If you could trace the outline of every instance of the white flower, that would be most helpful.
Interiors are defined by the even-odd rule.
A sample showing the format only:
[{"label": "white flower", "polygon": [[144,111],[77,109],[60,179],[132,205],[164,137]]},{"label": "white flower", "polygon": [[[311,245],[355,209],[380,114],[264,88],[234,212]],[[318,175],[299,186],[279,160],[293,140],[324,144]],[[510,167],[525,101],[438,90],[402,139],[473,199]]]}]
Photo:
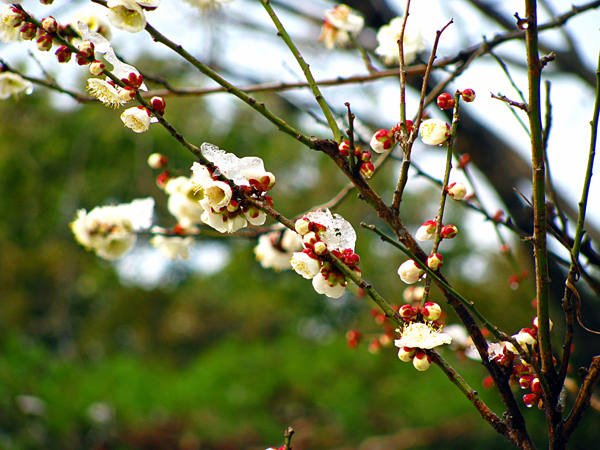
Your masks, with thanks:
[{"label": "white flower", "polygon": [[[399,41],[403,21],[403,17],[397,17],[391,20],[389,25],[382,26],[377,33],[378,46],[374,52],[381,57],[386,65],[394,65],[399,63],[399,54],[398,39]],[[413,62],[419,52],[424,49],[424,44],[419,30],[414,27],[411,21],[407,21],[407,25],[405,29],[403,44],[404,58],[405,64],[409,64]]]},{"label": "white flower", "polygon": [[403,282],[407,284],[412,284],[417,282],[422,274],[423,270],[415,264],[413,260],[408,260],[401,264],[398,270],[398,274]]},{"label": "white flower", "polygon": [[317,293],[326,295],[331,298],[338,298],[342,296],[345,291],[345,285],[339,283],[332,285],[327,281],[325,277],[322,273],[318,273],[312,280],[313,287]]},{"label": "white flower", "polygon": [[183,0],[192,6],[199,9],[203,11],[215,9],[228,2],[232,1],[234,0]]},{"label": "white flower", "polygon": [[266,221],[267,215],[262,211],[255,209],[254,209],[250,211],[246,211],[244,214],[248,222],[249,223],[254,226],[259,226],[263,225]]},{"label": "white flower", "polygon": [[88,81],[88,85],[86,89],[91,95],[109,107],[116,109],[124,104],[119,94],[117,87],[105,80],[97,78],[90,78]]},{"label": "white flower", "polygon": [[445,344],[450,344],[452,340],[451,336],[445,333],[443,333],[432,324],[427,324],[414,322],[407,325],[402,329],[400,339],[395,340],[395,345],[401,348],[406,347],[411,348],[430,349]]},{"label": "white flower", "polygon": [[136,33],[144,29],[146,25],[146,20],[143,9],[136,1],[130,0],[108,0],[107,6],[109,9],[107,16],[111,24],[117,28],[127,31],[131,33]]},{"label": "white flower", "polygon": [[20,40],[20,26],[14,26],[15,14],[11,5],[9,5],[4,8],[0,14],[0,35],[1,41],[6,43]]},{"label": "white flower", "polygon": [[20,93],[23,92],[28,95],[32,93],[33,89],[32,83],[24,79],[20,76],[14,73],[10,72],[2,72],[0,75],[0,100],[4,100],[8,98],[12,95],[15,96]]},{"label": "white flower", "polygon": [[203,193],[196,190],[195,177],[191,179],[186,177],[181,176],[169,180],[165,188],[165,192],[169,197],[167,207],[169,211],[178,221],[183,228],[189,228],[191,225],[201,223],[204,210],[198,201],[202,198]]},{"label": "white flower", "polygon": [[292,269],[290,262],[294,252],[302,249],[302,243],[300,237],[296,233],[288,229],[283,232],[283,237],[281,231],[275,231],[261,235],[258,240],[258,244],[254,249],[254,253],[256,254],[256,258],[264,268],[271,268],[278,272],[284,270]]},{"label": "white flower", "polygon": [[448,193],[453,199],[458,201],[463,199],[465,196],[467,191],[465,186],[461,183],[452,183],[448,188]]},{"label": "white flower", "polygon": [[293,252],[292,258],[290,262],[292,267],[296,272],[302,276],[307,279],[311,279],[318,275],[320,270],[320,264],[317,260],[312,258],[303,252]]},{"label": "white flower", "polygon": [[77,241],[89,250],[93,251],[99,256],[108,260],[113,260],[122,256],[132,248],[137,238],[135,231],[150,228],[154,205],[154,199],[149,198],[135,200],[131,203],[112,206],[97,207],[88,213],[84,209],[78,210],[76,218],[70,225]]},{"label": "white flower", "polygon": [[446,141],[450,135],[450,129],[447,123],[442,120],[438,119],[429,119],[422,122],[421,127],[421,137],[424,144],[431,145],[439,145]]},{"label": "white flower", "polygon": [[141,133],[147,131],[149,128],[150,122],[151,120],[149,110],[144,107],[140,106],[126,109],[120,116],[125,126],[131,129],[136,133]]},{"label": "white flower", "polygon": [[361,31],[364,26],[364,18],[360,15],[354,12],[349,6],[341,4],[324,13],[324,20],[323,29],[321,34],[319,40],[324,42],[325,47],[332,50],[335,46],[342,47],[347,45],[350,40],[350,34],[356,35]]},{"label": "white flower", "polygon": [[202,202],[206,202],[208,206],[216,211],[226,207],[230,204],[233,192],[230,186],[225,182],[217,180],[216,181],[211,179],[211,181],[207,182],[202,185],[202,189],[204,193],[204,198]]},{"label": "white flower", "polygon": [[150,243],[155,247],[159,249],[164,256],[172,260],[176,260],[180,257],[184,259],[189,259],[189,250],[194,244],[194,238],[190,236],[183,238],[184,237],[175,236],[169,237],[161,235],[156,235],[151,238]]}]

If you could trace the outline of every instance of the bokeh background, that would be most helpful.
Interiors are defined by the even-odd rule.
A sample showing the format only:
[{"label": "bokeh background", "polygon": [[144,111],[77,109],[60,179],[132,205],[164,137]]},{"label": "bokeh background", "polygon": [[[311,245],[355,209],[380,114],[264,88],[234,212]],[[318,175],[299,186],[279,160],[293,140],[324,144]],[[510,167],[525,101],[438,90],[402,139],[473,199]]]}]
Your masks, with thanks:
[{"label": "bokeh background", "polygon": [[[285,428],[295,428],[294,449],[419,449],[510,448],[509,443],[495,433],[435,366],[422,374],[397,359],[394,346],[370,352],[367,345],[384,331],[371,314],[373,303],[350,292],[336,301],[317,294],[308,281],[291,272],[275,273],[260,267],[253,254],[256,239],[201,235],[188,261],[168,262],[141,235],[135,251],[115,263],[101,260],[75,243],[68,226],[76,210],[152,196],[157,200],[155,223],[168,227],[176,225],[146,160],[153,151],[167,155],[170,167],[187,175],[194,159],[157,124],[141,136],[123,128],[116,112],[96,103],[77,105],[69,97],[36,87],[33,95],[0,103],[0,449],[258,449],[282,445]],[[277,209],[289,218],[331,199],[346,183],[326,156],[305,149],[239,102],[222,94],[194,97],[167,97],[166,118],[193,143],[210,142],[239,156],[260,156],[278,181],[272,195]],[[166,0],[147,20],[238,84],[295,79],[299,72],[281,46],[257,2],[238,0],[205,14],[182,2]],[[446,274],[456,288],[507,333],[515,333],[533,320],[531,247],[503,227],[500,231],[518,259],[519,273],[508,263],[491,223],[459,202],[449,202],[445,222],[459,226],[459,236],[442,244]],[[492,213],[501,208],[526,233],[531,214],[512,190],[513,186],[527,194],[527,137],[504,105],[486,98],[489,91],[513,95],[499,65],[485,56],[450,89],[474,87],[479,96],[459,129],[458,150],[471,154],[475,164],[472,168],[484,206]],[[548,71],[558,95],[549,161],[565,206],[575,207],[586,157],[592,86],[585,78],[594,65],[581,33],[597,33],[598,11],[591,11],[570,21],[567,34],[548,35],[546,46],[567,56]],[[434,13],[416,4],[412,15],[421,21],[426,42],[432,43],[431,29],[442,27],[450,18],[478,26],[452,28],[440,54],[446,57],[505,30],[481,5],[497,10],[508,21],[521,2],[441,1]],[[381,225],[373,211],[353,193],[334,210],[355,225],[363,275],[390,303],[402,304],[405,287],[395,272],[405,257],[359,226],[360,221]],[[366,71],[356,50],[327,52],[317,41],[324,2],[273,2],[318,76],[346,76]],[[355,106],[362,138],[397,121],[398,81],[394,79],[324,90],[335,110],[342,112],[345,100]],[[150,37],[113,31],[115,49],[144,73],[162,77],[177,87],[213,85],[190,67],[149,42]],[[311,112],[317,110],[306,92],[292,91],[281,93],[256,93],[256,98],[304,133],[330,137]],[[439,193],[434,184],[412,172],[401,216],[411,232],[436,215]],[[446,348],[444,356],[500,415],[504,410],[496,392],[483,386],[484,371],[480,364]],[[364,1],[352,5],[365,13],[369,27],[360,37],[371,51],[376,28],[402,12],[402,4]],[[560,311],[565,254],[553,242],[553,319],[556,324],[555,345],[560,349],[563,326]],[[0,57],[31,76],[43,76],[34,58],[25,54],[32,44],[0,44]],[[87,72],[71,63],[66,71],[36,51],[34,56],[63,85],[83,92]],[[600,437],[599,412],[590,410],[569,448],[595,448]],[[441,179],[445,150],[416,145],[413,160],[426,172]],[[578,327],[572,375],[600,350],[599,342]],[[371,182],[385,198],[391,198],[400,165],[391,159]],[[520,82],[524,80],[522,43],[511,43],[498,50]],[[57,2],[47,9],[31,4],[34,11],[66,21],[87,2]],[[523,411],[540,448],[545,446],[544,415],[535,408]],[[586,324],[598,327],[598,297],[582,286]],[[590,235],[597,233],[598,187],[592,187]],[[358,348],[348,348],[346,334],[352,328],[366,335]],[[541,15],[568,11],[567,2],[555,1]],[[592,275],[598,275],[593,244],[585,260]],[[458,321],[446,308],[448,324]],[[445,303],[435,291],[431,300]]]}]

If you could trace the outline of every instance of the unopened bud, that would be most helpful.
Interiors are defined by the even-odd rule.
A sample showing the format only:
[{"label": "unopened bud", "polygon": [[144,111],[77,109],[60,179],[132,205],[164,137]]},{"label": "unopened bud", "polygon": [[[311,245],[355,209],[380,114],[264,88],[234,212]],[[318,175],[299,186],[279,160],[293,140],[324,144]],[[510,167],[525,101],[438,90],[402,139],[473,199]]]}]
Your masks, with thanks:
[{"label": "unopened bud", "polygon": [[37,40],[37,46],[40,51],[49,51],[51,50],[53,41],[51,36],[48,34],[42,34]]},{"label": "unopened bud", "polygon": [[389,130],[381,129],[374,133],[370,142],[370,145],[373,150],[378,153],[382,153],[389,150],[394,146],[395,142],[393,133]]},{"label": "unopened bud", "polygon": [[372,339],[368,346],[368,351],[372,354],[376,354],[380,351],[382,346],[380,340],[378,339]]},{"label": "unopened bud", "polygon": [[312,247],[319,239],[315,232],[309,232],[303,236],[303,241],[305,246],[310,247]]},{"label": "unopened bud", "polygon": [[417,351],[413,348],[405,347],[401,347],[398,352],[398,357],[401,361],[406,362],[411,362],[414,357]]},{"label": "unopened bud", "polygon": [[452,184],[448,186],[447,191],[448,193],[453,199],[458,201],[463,199],[465,197],[466,193],[466,187],[461,183],[452,183]]},{"label": "unopened bud", "polygon": [[132,72],[125,78],[122,78],[121,81],[126,84],[126,85],[134,88],[137,89],[143,84],[143,78],[142,74],[138,75]]},{"label": "unopened bud", "polygon": [[349,156],[349,152],[350,148],[349,141],[344,141],[340,143],[338,148],[340,152],[341,153],[345,156]]},{"label": "unopened bud", "polygon": [[360,171],[361,175],[365,178],[370,178],[373,176],[375,169],[374,165],[370,162],[366,162],[362,164],[361,163]]},{"label": "unopened bud", "polygon": [[430,220],[423,223],[421,227],[419,228],[415,234],[415,238],[420,241],[425,241],[434,239],[436,226],[436,221]]},{"label": "unopened bud", "polygon": [[529,389],[531,385],[532,376],[528,375],[519,378],[519,384],[521,389]]},{"label": "unopened bud", "polygon": [[417,370],[421,371],[425,371],[429,368],[431,364],[431,360],[429,356],[424,352],[420,352],[416,353],[413,359],[413,365]]},{"label": "unopened bud", "polygon": [[65,63],[70,61],[72,54],[70,50],[67,46],[63,45],[55,52],[55,54],[59,63]]},{"label": "unopened bud", "polygon": [[101,62],[96,60],[90,64],[89,69],[91,74],[97,76],[103,75],[105,67],[105,64]]},{"label": "unopened bud", "polygon": [[56,20],[51,16],[48,17],[42,20],[41,25],[42,25],[42,29],[46,31],[48,33],[56,33],[58,29],[58,24]]},{"label": "unopened bud", "polygon": [[415,316],[417,312],[413,307],[412,305],[406,304],[399,308],[399,315],[404,319],[408,320]]},{"label": "unopened bud", "polygon": [[128,102],[134,98],[135,98],[136,92],[137,92],[134,88],[130,87],[119,88],[119,96],[124,103]]},{"label": "unopened bud", "polygon": [[523,396],[523,400],[525,404],[528,408],[531,407],[539,401],[540,397],[534,394],[527,394]]},{"label": "unopened bud", "polygon": [[421,313],[426,320],[434,321],[438,319],[441,315],[442,311],[440,305],[436,303],[431,302],[427,302],[420,310]]},{"label": "unopened bud", "polygon": [[161,169],[167,165],[168,159],[167,157],[159,153],[154,153],[149,156],[149,157],[147,161],[148,165],[153,169]]},{"label": "unopened bud", "polygon": [[542,393],[541,384],[539,378],[536,377],[532,379],[531,384],[531,389],[532,393],[539,395]]},{"label": "unopened bud", "polygon": [[443,265],[443,259],[442,255],[438,253],[433,253],[435,254],[430,255],[427,260],[427,265],[431,270],[436,271]]},{"label": "unopened bud", "polygon": [[323,255],[327,250],[327,245],[322,241],[318,241],[314,243],[313,247],[313,251],[318,255]]},{"label": "unopened bud", "polygon": [[302,235],[306,235],[311,229],[311,223],[309,219],[303,217],[295,221],[295,229],[298,234]]},{"label": "unopened bud", "polygon": [[448,93],[442,93],[444,94],[440,94],[437,98],[437,104],[439,108],[443,110],[453,108],[455,103],[455,101],[453,97]]},{"label": "unopened bud", "polygon": [[457,169],[463,169],[468,165],[471,160],[471,158],[469,154],[467,153],[463,153],[459,158],[459,162],[457,166]]},{"label": "unopened bud", "polygon": [[156,96],[151,99],[150,103],[155,111],[161,115],[164,115],[165,107],[166,109],[166,104],[165,100],[161,97]]},{"label": "unopened bud", "polygon": [[[533,321],[533,325],[535,329],[538,329],[538,317],[536,316]],[[553,328],[553,323],[549,318],[549,328],[551,332]]]},{"label": "unopened bud", "polygon": [[37,34],[37,28],[34,24],[30,23],[26,23],[21,27],[20,31],[20,35],[23,40],[31,40],[35,38]]},{"label": "unopened bud", "polygon": [[476,96],[475,92],[471,89],[466,89],[462,91],[462,100],[468,103],[472,102],[475,100]]},{"label": "unopened bud", "polygon": [[171,178],[171,174],[168,170],[164,170],[156,179],[156,183],[159,188],[164,189]]},{"label": "unopened bud", "polygon": [[231,213],[232,213],[238,210],[240,205],[238,204],[240,203],[233,199],[232,199],[228,205],[227,204],[226,210]]},{"label": "unopened bud", "polygon": [[371,153],[368,151],[364,151],[360,154],[360,158],[362,162],[370,162],[372,157]]},{"label": "unopened bud", "polygon": [[455,237],[457,235],[458,231],[457,227],[453,225],[447,225],[442,228],[440,235],[443,239],[451,239]]}]

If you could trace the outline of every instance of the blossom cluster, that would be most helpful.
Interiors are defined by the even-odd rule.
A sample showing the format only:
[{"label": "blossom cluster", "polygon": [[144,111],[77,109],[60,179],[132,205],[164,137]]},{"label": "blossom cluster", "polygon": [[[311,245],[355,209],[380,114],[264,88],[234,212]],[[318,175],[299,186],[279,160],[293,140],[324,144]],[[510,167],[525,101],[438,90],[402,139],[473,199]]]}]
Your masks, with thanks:
[{"label": "blossom cluster", "polygon": [[361,271],[358,266],[360,259],[354,251],[354,246],[356,239],[356,233],[350,224],[338,214],[333,215],[328,209],[320,209],[309,213],[296,221],[295,226],[296,232],[303,236],[304,251],[293,253],[291,263],[294,270],[305,278],[312,279],[313,288],[319,293],[334,298],[339,298],[345,291],[346,282],[345,275],[332,264],[321,257],[329,252],[339,259],[352,270],[360,276]]},{"label": "blossom cluster", "polygon": [[278,230],[263,234],[258,238],[258,244],[254,249],[255,256],[263,268],[270,268],[278,272],[285,270],[292,269],[290,261],[294,253],[302,249],[302,239],[297,233],[289,229]]},{"label": "blossom cluster", "polygon": [[326,48],[331,49],[335,47],[345,47],[351,42],[351,36],[357,36],[364,26],[364,18],[346,5],[342,5],[334,6],[333,10],[329,10],[324,13],[323,26],[319,41],[323,41]]},{"label": "blossom cluster", "polygon": [[[256,226],[264,224],[267,215],[247,200],[248,198],[265,200],[268,204],[272,206],[272,198],[265,194],[275,185],[275,176],[265,170],[263,161],[257,157],[246,157],[241,159],[234,155],[226,152],[211,144],[205,143],[201,146],[202,155],[217,167],[212,170],[196,162],[192,166],[193,177],[188,181],[181,182],[182,186],[187,185],[188,189],[180,189],[188,199],[190,194],[189,187],[191,183],[194,200],[198,203],[201,209],[196,207],[189,209],[195,217],[189,223],[199,223],[197,219],[222,233],[232,233],[244,227],[249,223]],[[166,187],[167,193],[172,192],[171,196],[180,190],[170,188],[171,180]],[[221,181],[221,175],[227,178],[230,182]],[[188,204],[182,198],[181,204]]]}]

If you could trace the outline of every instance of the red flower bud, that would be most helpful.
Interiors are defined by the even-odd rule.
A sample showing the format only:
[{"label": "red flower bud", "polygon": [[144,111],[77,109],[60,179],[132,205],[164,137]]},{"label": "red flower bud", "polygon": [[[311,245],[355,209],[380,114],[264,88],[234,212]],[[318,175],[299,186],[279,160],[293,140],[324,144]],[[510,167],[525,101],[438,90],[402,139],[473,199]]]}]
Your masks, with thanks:
[{"label": "red flower bud", "polygon": [[438,96],[437,100],[437,104],[439,108],[443,110],[453,108],[455,103],[454,99],[451,95],[447,93],[443,93]]},{"label": "red flower bud", "polygon": [[65,63],[70,61],[72,54],[72,53],[67,46],[63,45],[55,52],[55,54],[59,63]]},{"label": "red flower bud", "polygon": [[464,89],[461,94],[463,101],[467,102],[468,103],[472,102],[475,100],[476,96],[475,92],[471,89]]},{"label": "red flower bud", "polygon": [[345,156],[349,156],[349,150],[350,148],[349,141],[342,141],[344,142],[340,143],[338,148],[340,152],[341,153]]}]

